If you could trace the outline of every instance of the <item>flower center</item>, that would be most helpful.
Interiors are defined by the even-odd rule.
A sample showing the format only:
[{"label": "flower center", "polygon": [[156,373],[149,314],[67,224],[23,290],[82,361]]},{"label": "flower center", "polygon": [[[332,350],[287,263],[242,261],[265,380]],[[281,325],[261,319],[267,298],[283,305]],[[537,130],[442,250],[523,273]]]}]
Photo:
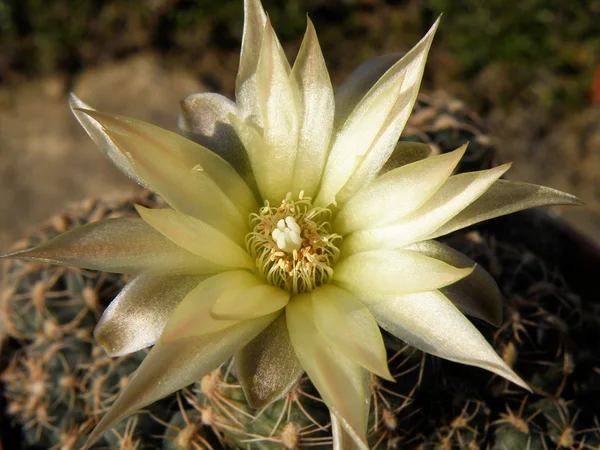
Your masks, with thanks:
[{"label": "flower center", "polygon": [[304,198],[301,192],[298,201],[292,201],[290,193],[279,207],[272,207],[267,201],[257,214],[250,214],[250,224],[252,231],[246,237],[247,250],[255,259],[259,272],[269,284],[279,287],[295,294],[309,292],[321,284],[327,283],[333,274],[332,267],[339,255],[338,245],[342,237],[331,232],[330,220],[331,212],[328,208],[313,207],[310,198]]}]

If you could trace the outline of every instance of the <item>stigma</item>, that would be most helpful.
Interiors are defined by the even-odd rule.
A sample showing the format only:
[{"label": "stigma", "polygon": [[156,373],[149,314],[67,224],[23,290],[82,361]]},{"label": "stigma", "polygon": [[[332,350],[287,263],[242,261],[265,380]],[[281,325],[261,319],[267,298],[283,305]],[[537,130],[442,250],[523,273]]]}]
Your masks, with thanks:
[{"label": "stigma", "polygon": [[283,219],[278,220],[276,228],[271,233],[273,240],[279,249],[287,253],[299,250],[302,244],[301,231],[300,227],[292,216],[288,216]]}]

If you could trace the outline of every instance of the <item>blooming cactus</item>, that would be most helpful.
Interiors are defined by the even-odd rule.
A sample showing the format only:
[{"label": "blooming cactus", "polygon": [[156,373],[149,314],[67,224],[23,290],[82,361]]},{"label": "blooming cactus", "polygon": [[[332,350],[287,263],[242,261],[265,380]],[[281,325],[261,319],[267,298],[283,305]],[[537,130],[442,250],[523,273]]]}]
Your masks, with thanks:
[{"label": "blooming cactus", "polygon": [[[417,348],[449,360],[484,368],[526,388],[525,383],[507,366],[463,313],[497,324],[501,321],[501,296],[493,279],[470,259],[432,239],[484,220],[535,206],[579,203],[575,197],[549,188],[500,180],[509,165],[482,171],[452,175],[467,146],[446,154],[430,156],[427,145],[397,143],[413,106],[437,23],[408,54],[379,57],[360,66],[334,94],[315,31],[310,21],[295,63],[291,68],[259,0],[246,0],[244,31],[235,103],[217,94],[195,94],[183,100],[180,121],[181,136],[137,120],[98,112],[73,96],[70,102],[75,115],[94,141],[125,174],[163,197],[172,209],[154,210],[138,207],[140,218],[108,219],[68,231],[37,248],[4,256],[136,275],[106,310],[94,333],[110,355],[122,355],[155,345],[91,436],[90,444],[125,416],[197,380],[234,355],[236,371],[250,405],[261,408],[288,393],[305,370],[330,410],[335,449],[365,449],[369,401],[369,372],[392,380],[379,326]],[[394,150],[405,164],[382,175],[381,169]]]}]

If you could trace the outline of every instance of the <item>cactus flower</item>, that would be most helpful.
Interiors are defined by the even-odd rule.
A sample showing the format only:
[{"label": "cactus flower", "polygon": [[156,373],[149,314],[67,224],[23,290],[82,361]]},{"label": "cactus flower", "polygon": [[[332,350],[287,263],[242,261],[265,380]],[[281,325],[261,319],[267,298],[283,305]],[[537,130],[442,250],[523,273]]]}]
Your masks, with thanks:
[{"label": "cactus flower", "polygon": [[[366,432],[370,401],[369,372],[391,380],[380,327],[418,349],[443,358],[488,370],[526,389],[526,384],[503,361],[464,314],[498,325],[501,321],[501,295],[491,276],[461,253],[433,239],[484,220],[535,206],[579,203],[575,197],[549,188],[499,179],[510,165],[470,173],[452,174],[467,147],[432,157],[426,144],[397,143],[417,96],[425,62],[438,22],[408,54],[379,57],[360,66],[334,94],[316,34],[310,20],[295,63],[291,67],[259,0],[245,0],[245,21],[235,102],[217,94],[194,94],[182,101],[179,135],[131,118],[97,112],[73,95],[70,104],[77,119],[106,155],[129,177],[163,197],[170,209],[137,208],[140,218],[111,218],[70,230],[39,247],[3,256],[135,275],[105,311],[95,331],[95,337],[114,357],[154,346],[90,437],[90,444],[127,415],[196,381],[234,355],[236,374],[252,407],[264,406],[288,393],[305,371],[331,411],[334,449],[367,449]],[[403,161],[399,167],[382,174],[382,167],[393,152]]]}]

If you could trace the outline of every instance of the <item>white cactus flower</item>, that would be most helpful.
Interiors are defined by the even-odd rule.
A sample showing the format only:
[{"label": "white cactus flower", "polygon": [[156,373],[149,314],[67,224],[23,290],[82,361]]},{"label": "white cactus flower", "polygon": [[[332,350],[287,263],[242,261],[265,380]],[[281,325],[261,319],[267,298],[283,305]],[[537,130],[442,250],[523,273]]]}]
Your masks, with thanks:
[{"label": "white cactus flower", "polygon": [[291,68],[259,0],[245,0],[245,21],[235,103],[217,94],[195,94],[183,100],[180,121],[181,136],[134,119],[97,112],[73,96],[70,104],[78,120],[103,151],[127,175],[163,197],[172,209],[154,210],[138,207],[141,218],[107,219],[66,232],[38,248],[4,256],[136,275],[103,314],[94,334],[110,355],[122,355],[153,345],[146,359],[92,434],[90,444],[127,415],[199,379],[235,354],[236,371],[251,406],[261,407],[285,395],[305,370],[331,411],[334,448],[365,449],[370,393],[368,372],[392,380],[379,326],[411,345],[439,357],[489,370],[525,388],[525,383],[503,361],[463,313],[497,324],[501,321],[501,295],[492,277],[465,256],[432,239],[478,222],[534,206],[579,203],[575,197],[546,187],[499,180],[509,166],[452,175],[467,146],[446,154],[429,157],[426,145],[411,153],[410,162],[380,176],[380,171],[392,152],[405,149],[398,141],[416,99],[425,63],[438,21],[416,46],[403,57],[387,56],[362,64],[334,94],[314,28],[310,22],[296,60]]}]

